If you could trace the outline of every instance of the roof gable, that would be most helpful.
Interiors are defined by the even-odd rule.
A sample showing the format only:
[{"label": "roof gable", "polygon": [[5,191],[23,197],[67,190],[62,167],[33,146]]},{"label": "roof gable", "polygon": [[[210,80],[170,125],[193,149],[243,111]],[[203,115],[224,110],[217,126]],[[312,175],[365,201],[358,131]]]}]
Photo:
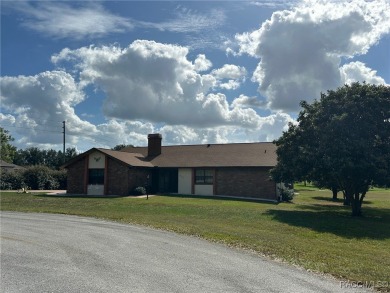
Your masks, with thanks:
[{"label": "roof gable", "polygon": [[150,161],[146,160],[145,156],[139,153],[126,153],[124,152],[98,148],[97,150],[112,158],[116,159],[126,164],[131,166],[144,167],[153,167],[153,166]]},{"label": "roof gable", "polygon": [[61,168],[65,168],[86,157],[90,154],[96,151],[102,153],[110,158],[112,158],[125,164],[130,166],[143,167],[153,167],[153,166],[149,161],[145,160],[145,158],[142,154],[136,153],[125,153],[108,149],[98,148],[93,148],[81,154],[70,160],[63,165],[62,164]]}]

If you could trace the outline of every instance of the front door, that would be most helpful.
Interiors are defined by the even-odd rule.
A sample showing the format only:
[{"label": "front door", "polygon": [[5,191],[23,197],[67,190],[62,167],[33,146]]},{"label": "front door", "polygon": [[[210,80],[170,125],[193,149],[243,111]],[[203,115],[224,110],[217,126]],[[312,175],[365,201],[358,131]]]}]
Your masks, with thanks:
[{"label": "front door", "polygon": [[161,193],[177,193],[178,191],[178,169],[176,168],[165,168],[163,169],[159,169],[159,182],[158,191]]}]

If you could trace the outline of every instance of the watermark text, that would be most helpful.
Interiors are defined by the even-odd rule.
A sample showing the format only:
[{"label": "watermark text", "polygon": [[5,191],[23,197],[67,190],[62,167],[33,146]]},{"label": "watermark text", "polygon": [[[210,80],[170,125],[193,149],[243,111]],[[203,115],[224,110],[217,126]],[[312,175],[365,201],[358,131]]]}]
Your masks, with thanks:
[{"label": "watermark text", "polygon": [[390,288],[390,281],[352,281],[346,280],[348,281],[340,281],[340,287],[343,288],[348,289],[346,288],[355,289],[360,288],[365,289],[384,288]]}]

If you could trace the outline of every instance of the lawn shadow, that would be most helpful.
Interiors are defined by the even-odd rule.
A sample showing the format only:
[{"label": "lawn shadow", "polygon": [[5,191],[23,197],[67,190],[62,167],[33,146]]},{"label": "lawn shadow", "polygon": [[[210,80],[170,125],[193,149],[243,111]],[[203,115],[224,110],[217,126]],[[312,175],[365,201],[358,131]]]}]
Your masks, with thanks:
[{"label": "lawn shadow", "polygon": [[315,197],[311,197],[314,199],[322,201],[325,201],[337,203],[342,203],[343,201],[343,199],[342,198],[338,198],[335,200],[334,200],[330,197],[317,196]]},{"label": "lawn shadow", "polygon": [[185,198],[198,199],[204,199],[229,201],[248,202],[259,203],[263,204],[278,205],[279,203],[280,202],[261,199],[246,197],[241,197],[221,196],[216,196],[196,195],[192,195],[172,194],[158,194],[158,196],[167,197]]},{"label": "lawn shadow", "polygon": [[367,238],[372,239],[386,239],[390,238],[390,209],[370,208],[363,208],[363,217],[352,217],[350,207],[339,206],[333,206],[311,205],[309,206],[302,206],[295,210],[270,210],[266,213],[272,216],[274,220],[294,226],[306,228],[323,233],[330,233],[342,237],[350,239],[356,238],[359,239]]},{"label": "lawn shadow", "polygon": [[[335,200],[334,201],[331,197],[327,197],[317,196],[316,197],[312,197],[312,198],[317,200],[330,202],[333,203],[343,203],[344,200],[342,198],[338,198]],[[363,201],[363,205],[367,204],[371,204],[374,202],[370,201]]]}]

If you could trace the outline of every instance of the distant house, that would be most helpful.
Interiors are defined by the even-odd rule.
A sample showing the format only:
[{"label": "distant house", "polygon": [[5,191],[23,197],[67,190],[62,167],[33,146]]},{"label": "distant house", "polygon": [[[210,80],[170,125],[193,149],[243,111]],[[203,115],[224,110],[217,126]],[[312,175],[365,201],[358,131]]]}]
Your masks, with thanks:
[{"label": "distant house", "polygon": [[116,195],[125,196],[131,194],[134,189],[139,186],[148,186],[150,191],[156,193],[174,193],[190,195],[226,196],[254,198],[274,201],[278,200],[278,191],[277,184],[270,179],[269,171],[276,163],[276,145],[266,142],[258,143],[210,144],[202,145],[188,145],[162,146],[162,136],[158,134],[148,134],[148,147],[129,147],[120,151],[98,148],[93,148],[67,162],[64,166],[68,171],[68,193],[73,194],[98,195],[112,196]]},{"label": "distant house", "polygon": [[0,160],[0,170],[5,172],[9,172],[10,171],[24,169],[23,167],[10,163],[8,163],[2,160]]}]

